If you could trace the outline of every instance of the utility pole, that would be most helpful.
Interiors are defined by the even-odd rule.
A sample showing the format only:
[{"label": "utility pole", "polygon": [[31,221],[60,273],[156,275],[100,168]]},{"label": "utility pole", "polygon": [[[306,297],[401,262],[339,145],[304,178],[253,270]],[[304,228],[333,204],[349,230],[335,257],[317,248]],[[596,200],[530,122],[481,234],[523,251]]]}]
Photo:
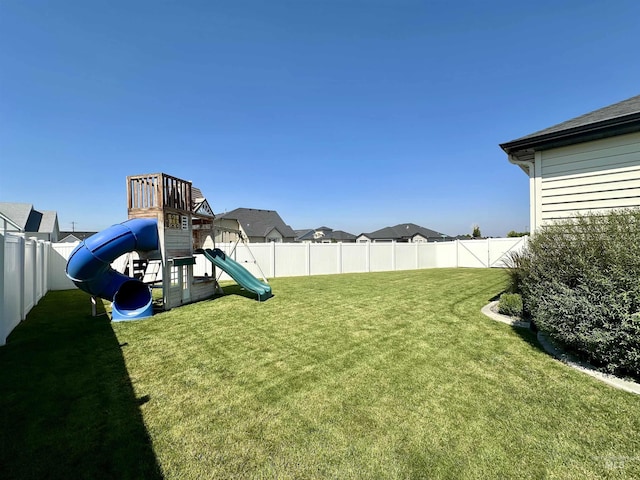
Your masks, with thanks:
[{"label": "utility pole", "polygon": [[75,226],[77,222],[73,221],[71,222],[72,226],[72,232],[75,232]]}]

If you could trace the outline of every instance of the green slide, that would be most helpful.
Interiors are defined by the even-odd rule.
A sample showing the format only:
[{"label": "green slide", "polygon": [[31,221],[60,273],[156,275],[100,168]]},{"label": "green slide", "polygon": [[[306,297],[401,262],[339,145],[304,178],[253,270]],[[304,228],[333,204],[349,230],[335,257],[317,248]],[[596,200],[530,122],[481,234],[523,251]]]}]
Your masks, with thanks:
[{"label": "green slide", "polygon": [[208,260],[231,276],[239,285],[247,290],[257,294],[259,302],[265,300],[272,296],[271,287],[265,283],[256,278],[240,264],[226,255],[221,249],[200,249],[196,253],[203,253]]}]

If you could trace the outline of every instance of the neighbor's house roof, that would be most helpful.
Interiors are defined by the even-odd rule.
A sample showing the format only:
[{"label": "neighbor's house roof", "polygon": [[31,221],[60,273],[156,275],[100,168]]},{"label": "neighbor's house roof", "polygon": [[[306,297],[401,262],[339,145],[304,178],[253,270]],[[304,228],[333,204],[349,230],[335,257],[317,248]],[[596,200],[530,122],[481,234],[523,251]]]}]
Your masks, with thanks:
[{"label": "neighbor's house roof", "polygon": [[450,236],[412,223],[404,223],[391,227],[387,227],[373,232],[360,234],[372,240],[407,240],[419,235],[428,239],[442,239],[443,237],[450,238]]},{"label": "neighbor's house roof", "polygon": [[307,239],[309,238],[309,235],[314,236],[312,235],[316,232],[315,231],[314,229],[295,229],[294,232],[296,236],[296,241]]},{"label": "neighbor's house roof", "polygon": [[53,211],[43,211],[41,221],[37,231],[45,233],[52,233],[56,229],[57,217],[57,212]]},{"label": "neighbor's house roof", "polygon": [[283,237],[292,238],[296,237],[294,230],[282,220],[280,216],[276,211],[246,208],[239,208],[222,214],[217,214],[215,218],[236,220],[242,228],[247,236],[266,238],[269,233],[275,228]]},{"label": "neighbor's house roof", "polygon": [[0,202],[0,213],[19,229],[22,232],[52,233],[56,230],[57,214],[55,211],[38,211],[34,209],[32,204],[22,203]]},{"label": "neighbor's house roof", "polygon": [[532,161],[535,151],[543,150],[629,133],[640,131],[640,95],[591,112],[514,140],[499,145],[509,155],[509,159],[512,163]]},{"label": "neighbor's house roof", "polygon": [[356,239],[356,235],[340,230],[333,230],[331,233],[331,238],[334,240],[338,241],[342,241],[346,240],[353,241]]},{"label": "neighbor's house roof", "polygon": [[[0,220],[3,220],[3,224],[5,222],[9,224],[11,228],[11,230],[19,231],[21,230],[20,226],[16,223],[9,217],[7,215],[3,214],[1,210],[0,211]],[[6,224],[3,226],[6,227]]]},{"label": "neighbor's house roof", "polygon": [[[329,240],[333,240],[337,242],[344,241],[355,241],[356,236],[350,233],[340,230],[334,230],[328,227],[324,226],[313,229],[296,230],[296,241],[306,241]],[[325,235],[321,237],[316,237],[316,232],[321,232]]]},{"label": "neighbor's house roof", "polygon": [[33,208],[31,204],[23,203],[18,203],[0,202],[0,212],[11,221],[16,227],[22,231],[26,231],[26,228],[29,222],[29,218]]},{"label": "neighbor's house roof", "polygon": [[61,231],[59,237],[60,238],[59,242],[64,242],[83,241],[98,232],[74,231]]}]

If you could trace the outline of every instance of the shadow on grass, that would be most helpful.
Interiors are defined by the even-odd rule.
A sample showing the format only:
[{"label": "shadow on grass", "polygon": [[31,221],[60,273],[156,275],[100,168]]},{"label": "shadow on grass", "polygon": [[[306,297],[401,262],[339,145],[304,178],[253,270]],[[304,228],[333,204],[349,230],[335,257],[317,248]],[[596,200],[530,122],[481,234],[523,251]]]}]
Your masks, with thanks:
[{"label": "shadow on grass", "polygon": [[92,318],[89,297],[78,289],[60,292],[49,292],[10,336],[6,346],[0,348],[0,474],[1,478],[30,479],[52,478],[97,479],[105,478],[132,479],[158,479],[163,478],[138,406],[150,397],[136,398],[125,364],[119,344],[106,315]]},{"label": "shadow on grass", "polygon": [[[532,347],[542,352],[546,352],[544,348],[537,339],[537,330],[534,323],[532,327],[527,328],[519,326],[512,326],[512,330],[524,341]],[[500,300],[500,296],[504,293],[508,293],[507,290],[504,290],[490,298],[488,301],[491,302]],[[523,320],[531,322],[531,318],[526,318]],[[517,317],[516,320],[520,320]]]},{"label": "shadow on grass", "polygon": [[499,293],[495,295],[488,300],[488,302],[498,301],[503,293],[508,293],[506,292],[508,291],[504,290]]},{"label": "shadow on grass", "polygon": [[[251,299],[251,300],[258,301],[257,294],[247,290],[237,284],[227,284],[222,286],[224,293],[218,296],[236,295]],[[273,298],[273,295],[270,297],[268,298]],[[267,299],[262,301],[267,301]]]},{"label": "shadow on grass", "polygon": [[540,351],[540,352],[547,353],[544,348],[537,339],[537,332],[529,328],[526,328],[513,326],[512,329],[519,337],[533,348]]}]

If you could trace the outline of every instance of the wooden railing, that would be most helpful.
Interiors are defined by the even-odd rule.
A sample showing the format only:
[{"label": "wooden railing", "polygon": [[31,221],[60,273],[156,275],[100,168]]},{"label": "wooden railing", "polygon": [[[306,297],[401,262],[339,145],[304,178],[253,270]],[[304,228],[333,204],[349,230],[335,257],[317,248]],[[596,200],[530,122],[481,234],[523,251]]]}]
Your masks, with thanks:
[{"label": "wooden railing", "polygon": [[127,190],[128,210],[151,209],[171,209],[190,212],[192,204],[191,182],[187,181],[162,173],[126,177],[127,179]]}]

